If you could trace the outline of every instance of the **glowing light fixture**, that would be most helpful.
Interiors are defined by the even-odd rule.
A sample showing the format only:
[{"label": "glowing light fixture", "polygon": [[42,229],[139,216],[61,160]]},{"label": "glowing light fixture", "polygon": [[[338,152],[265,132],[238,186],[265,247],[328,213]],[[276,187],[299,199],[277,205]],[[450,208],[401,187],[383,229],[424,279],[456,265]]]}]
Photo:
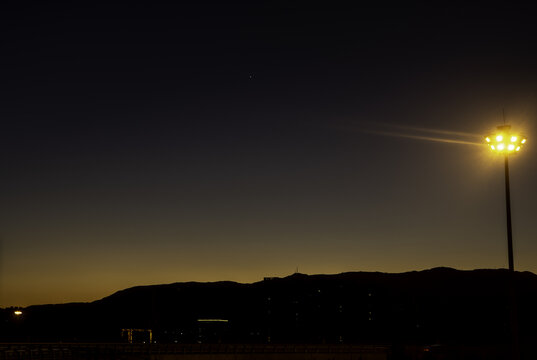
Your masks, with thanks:
[{"label": "glowing light fixture", "polygon": [[[521,147],[526,143],[527,139],[526,137],[519,134],[512,134],[510,125],[497,126],[497,133],[488,135],[485,138],[486,143],[488,144],[493,152],[506,155],[515,153],[520,151]],[[508,144],[505,140],[509,140]]]},{"label": "glowing light fixture", "polygon": [[16,316],[21,316],[22,315],[22,311],[18,310],[15,310],[14,313]]}]

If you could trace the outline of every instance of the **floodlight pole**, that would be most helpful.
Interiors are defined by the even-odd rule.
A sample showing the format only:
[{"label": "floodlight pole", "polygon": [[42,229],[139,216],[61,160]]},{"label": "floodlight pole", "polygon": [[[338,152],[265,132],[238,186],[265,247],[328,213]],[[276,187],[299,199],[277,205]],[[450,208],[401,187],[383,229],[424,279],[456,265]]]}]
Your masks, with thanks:
[{"label": "floodlight pole", "polygon": [[509,271],[513,272],[514,270],[513,248],[512,233],[511,211],[510,198],[509,170],[508,156],[506,153],[505,158],[505,182],[506,204],[507,226],[508,253]]},{"label": "floodlight pole", "polygon": [[497,127],[499,133],[489,135],[484,138],[493,151],[504,154],[505,174],[505,186],[506,206],[507,228],[508,252],[508,262],[509,266],[508,275],[508,290],[510,301],[511,348],[510,355],[510,359],[515,360],[520,360],[518,332],[516,282],[516,274],[514,268],[514,259],[513,248],[512,229],[510,195],[509,168],[509,154],[518,152],[522,146],[526,141],[526,137],[519,135],[510,133],[511,126],[505,124],[505,115],[504,117],[504,125]]},{"label": "floodlight pole", "polygon": [[505,182],[506,204],[507,227],[508,249],[509,276],[510,278],[509,285],[510,298],[511,304],[510,308],[511,314],[510,318],[511,322],[511,334],[512,338],[511,349],[511,359],[516,360],[520,359],[520,355],[518,333],[518,319],[516,299],[516,288],[515,281],[513,249],[511,213],[510,194],[509,171],[508,154],[505,154]]}]

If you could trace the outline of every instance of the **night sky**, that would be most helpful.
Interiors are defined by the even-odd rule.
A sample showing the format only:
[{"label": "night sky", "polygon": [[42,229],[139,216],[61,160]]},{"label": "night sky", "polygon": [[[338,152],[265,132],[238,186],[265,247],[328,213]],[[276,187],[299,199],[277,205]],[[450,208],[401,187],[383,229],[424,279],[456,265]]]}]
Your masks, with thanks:
[{"label": "night sky", "polygon": [[483,145],[483,136],[505,121],[530,139],[522,152],[510,159],[515,269],[537,273],[537,152],[535,147],[537,110],[537,6],[510,2],[457,3],[452,1],[417,3],[357,2],[352,6],[334,2],[207,2],[113,1],[80,2],[13,1],[0,8],[0,120],[1,173],[0,184],[0,306],[95,300],[130,286],[189,281],[260,281],[266,276],[285,276],[297,272],[311,274],[362,271],[402,272],[444,266],[466,269],[507,267],[507,254],[503,160]]}]

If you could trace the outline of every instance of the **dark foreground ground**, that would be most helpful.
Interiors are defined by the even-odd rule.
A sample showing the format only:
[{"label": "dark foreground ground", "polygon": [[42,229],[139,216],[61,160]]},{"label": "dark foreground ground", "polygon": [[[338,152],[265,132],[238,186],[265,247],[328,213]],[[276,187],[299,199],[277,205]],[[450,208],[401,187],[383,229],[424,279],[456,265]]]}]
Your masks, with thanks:
[{"label": "dark foreground ground", "polygon": [[[1,343],[0,348],[0,360],[95,360],[99,359],[110,360],[116,359],[131,360],[145,359],[158,360],[313,360],[382,360],[471,359],[494,360],[511,359],[511,353],[509,348],[504,346],[457,346],[453,345],[409,346],[367,345],[315,345],[293,344],[137,344],[60,343]],[[522,349],[521,359],[537,359],[537,353],[534,349]]]}]

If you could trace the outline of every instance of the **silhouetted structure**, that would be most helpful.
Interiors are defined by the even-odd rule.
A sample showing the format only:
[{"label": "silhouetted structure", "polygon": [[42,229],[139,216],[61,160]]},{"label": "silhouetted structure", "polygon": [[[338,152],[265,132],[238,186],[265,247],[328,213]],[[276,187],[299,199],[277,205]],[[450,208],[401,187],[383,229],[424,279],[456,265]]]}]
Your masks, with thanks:
[{"label": "silhouetted structure", "polygon": [[[15,319],[7,309],[2,310],[1,342],[25,341],[92,341],[121,342],[121,329],[152,329],[154,341],[158,343],[239,343],[388,344],[396,349],[400,346],[441,344],[492,346],[509,343],[509,274],[507,270],[484,270],[462,271],[446,268],[437,268],[431,270],[398,274],[356,272],[336,275],[308,275],[295,274],[285,278],[269,278],[253,284],[241,284],[232,282],[198,283],[191,282],[129,288],[92,303],[30,306],[23,311],[23,318]],[[517,304],[520,316],[520,332],[522,343],[527,345],[537,343],[537,276],[528,272],[515,272],[518,297]]]}]

